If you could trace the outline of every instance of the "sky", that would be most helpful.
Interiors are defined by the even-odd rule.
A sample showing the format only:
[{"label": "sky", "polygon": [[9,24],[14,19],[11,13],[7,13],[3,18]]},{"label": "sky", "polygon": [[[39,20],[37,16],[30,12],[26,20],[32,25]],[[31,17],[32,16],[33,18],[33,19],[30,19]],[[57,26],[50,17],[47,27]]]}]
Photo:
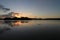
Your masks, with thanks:
[{"label": "sky", "polygon": [[[35,17],[46,18],[60,18],[60,0],[0,0],[0,4],[4,5],[4,7],[9,8],[10,8],[10,11],[8,12],[15,12],[19,13],[23,16],[31,17]],[[3,12],[2,13],[0,9],[0,15],[3,14],[7,14]]]}]

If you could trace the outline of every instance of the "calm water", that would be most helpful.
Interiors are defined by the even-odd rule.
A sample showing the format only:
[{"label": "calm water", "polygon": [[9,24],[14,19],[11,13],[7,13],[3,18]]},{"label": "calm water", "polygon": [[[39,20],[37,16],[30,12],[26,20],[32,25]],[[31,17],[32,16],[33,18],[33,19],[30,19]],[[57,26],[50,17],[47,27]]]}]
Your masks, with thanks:
[{"label": "calm water", "polygon": [[55,38],[60,37],[60,20],[11,20],[13,21],[9,20],[7,20],[3,21],[5,20],[0,20],[0,37],[1,39],[5,38],[6,39],[11,38],[9,39],[14,38],[14,39],[17,38],[25,38],[30,37],[28,38],[32,37],[30,38],[34,37],[35,39],[37,37],[38,39],[38,37],[43,38],[47,37],[45,38]]}]

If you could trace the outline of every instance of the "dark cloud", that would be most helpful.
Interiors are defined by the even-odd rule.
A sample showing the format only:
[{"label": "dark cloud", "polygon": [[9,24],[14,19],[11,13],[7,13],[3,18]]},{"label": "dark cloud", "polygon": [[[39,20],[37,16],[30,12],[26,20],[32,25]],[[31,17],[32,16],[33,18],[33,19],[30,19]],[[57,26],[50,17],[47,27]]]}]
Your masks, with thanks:
[{"label": "dark cloud", "polygon": [[6,8],[2,5],[0,5],[0,10],[4,11],[5,12],[11,10],[8,8]]}]

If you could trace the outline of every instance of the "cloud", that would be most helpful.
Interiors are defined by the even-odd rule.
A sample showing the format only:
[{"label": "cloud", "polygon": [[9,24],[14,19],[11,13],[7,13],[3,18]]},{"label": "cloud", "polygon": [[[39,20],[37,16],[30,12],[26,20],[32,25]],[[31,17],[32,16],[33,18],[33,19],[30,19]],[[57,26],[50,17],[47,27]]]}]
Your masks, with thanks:
[{"label": "cloud", "polygon": [[6,8],[2,5],[0,5],[0,10],[4,11],[5,12],[9,11],[11,9],[7,8]]}]

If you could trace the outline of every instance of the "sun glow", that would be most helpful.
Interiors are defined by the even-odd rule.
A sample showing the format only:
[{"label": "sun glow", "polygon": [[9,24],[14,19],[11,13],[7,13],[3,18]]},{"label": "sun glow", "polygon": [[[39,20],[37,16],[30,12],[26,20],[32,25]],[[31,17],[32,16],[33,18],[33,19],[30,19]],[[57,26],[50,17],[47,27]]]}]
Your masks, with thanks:
[{"label": "sun glow", "polygon": [[12,17],[16,17],[19,18],[24,17],[35,18],[37,16],[35,16],[31,13],[26,12],[28,13],[14,13],[13,11],[12,16]]},{"label": "sun glow", "polygon": [[21,14],[19,13],[14,13],[13,12],[12,17],[15,17],[20,18],[21,16]]}]

